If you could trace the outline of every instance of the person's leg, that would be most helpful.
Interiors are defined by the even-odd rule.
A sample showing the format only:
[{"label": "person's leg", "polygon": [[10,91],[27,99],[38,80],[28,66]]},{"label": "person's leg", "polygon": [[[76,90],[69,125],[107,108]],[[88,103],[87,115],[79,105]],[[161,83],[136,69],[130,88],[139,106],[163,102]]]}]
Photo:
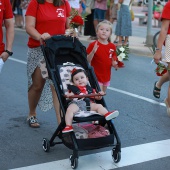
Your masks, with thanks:
[{"label": "person's leg", "polygon": [[[168,91],[167,98],[165,100],[166,107],[167,109],[167,113],[169,117],[170,115],[170,83],[168,87]],[[170,71],[168,71],[169,80],[170,82]],[[168,63],[168,67],[170,70],[170,63]]]},{"label": "person's leg", "polygon": [[58,124],[60,124],[61,120],[60,111],[60,106],[57,94],[56,93],[54,86],[51,85],[52,96],[53,98],[53,103],[56,114],[56,116]]},{"label": "person's leg", "polygon": [[110,120],[117,117],[119,114],[120,113],[116,110],[110,112],[109,113],[107,109],[100,104],[92,103],[90,104],[91,110],[91,111],[95,111],[101,115],[106,117],[105,118],[106,120]]},{"label": "person's leg", "polygon": [[119,36],[119,40],[117,46],[122,46],[122,44],[123,36]]},{"label": "person's leg", "polygon": [[161,89],[162,85],[166,82],[169,81],[169,76],[167,71],[164,75],[163,73],[163,77],[162,75],[158,81],[157,80],[156,87],[160,89]]},{"label": "person's leg", "polygon": [[67,109],[66,113],[65,118],[66,125],[72,125],[73,117],[75,113],[79,110],[79,107],[75,104],[70,104]]},{"label": "person's leg", "polygon": [[90,103],[90,105],[91,111],[95,111],[101,115],[103,115],[103,116],[109,111],[107,109],[100,104],[92,103]]},{"label": "person's leg", "polygon": [[62,133],[67,133],[73,131],[72,123],[74,114],[79,110],[79,107],[75,104],[73,103],[69,105],[66,112],[65,119],[66,126],[62,131]]},{"label": "person's leg", "polygon": [[[45,79],[42,78],[40,68],[37,67],[32,75],[32,84],[28,92],[28,96],[29,112],[28,119],[33,116],[37,117],[36,116],[36,108],[38,104],[39,98],[40,100],[41,93],[43,89],[45,83]],[[37,123],[33,123],[29,126],[34,127],[36,127],[40,125]]]},{"label": "person's leg", "polygon": [[160,98],[160,93],[162,85],[168,81],[169,81],[169,77],[168,72],[164,74],[162,74],[164,75],[160,77],[158,81],[156,81],[154,85],[153,92],[154,97],[159,98]]},{"label": "person's leg", "polygon": [[126,35],[123,45],[128,45],[128,37]]}]

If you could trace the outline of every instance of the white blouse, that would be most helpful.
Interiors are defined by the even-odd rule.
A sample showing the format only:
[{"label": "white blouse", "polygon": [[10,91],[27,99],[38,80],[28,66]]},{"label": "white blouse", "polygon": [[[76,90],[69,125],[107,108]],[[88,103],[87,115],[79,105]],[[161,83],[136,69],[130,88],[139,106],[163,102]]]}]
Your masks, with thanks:
[{"label": "white blouse", "polygon": [[130,0],[124,0],[122,4],[127,5],[129,6]]}]

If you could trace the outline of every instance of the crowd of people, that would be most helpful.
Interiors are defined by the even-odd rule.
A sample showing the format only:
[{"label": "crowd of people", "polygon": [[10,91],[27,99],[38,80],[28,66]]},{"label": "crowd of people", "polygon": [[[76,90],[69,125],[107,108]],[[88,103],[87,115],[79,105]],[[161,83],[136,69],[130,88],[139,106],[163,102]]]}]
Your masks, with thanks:
[{"label": "crowd of people", "polygon": [[[71,7],[78,10],[81,6],[80,15],[88,6],[92,12],[87,15],[84,25],[84,35],[89,35],[91,40],[95,40],[87,47],[87,54],[88,61],[93,67],[99,84],[102,91],[105,93],[110,83],[111,75],[111,68],[119,69],[116,60],[116,45],[110,41],[110,37],[112,34],[113,23],[116,19],[117,21],[115,33],[118,39],[118,46],[128,45],[128,39],[132,34],[131,17],[129,7],[133,0],[110,0],[109,2],[106,0],[88,0],[79,2],[75,4],[70,0],[66,1],[60,0],[15,0],[1,0],[1,5],[5,8],[3,16],[1,19],[1,29],[3,24],[4,24],[6,31],[6,45],[3,41],[3,35],[1,30],[0,41],[0,59],[4,62],[13,54],[12,50],[12,46],[14,38],[14,30],[13,13],[15,17],[15,26],[19,27],[24,26],[29,37],[28,42],[28,51],[27,55],[28,59],[27,64],[28,86],[28,99],[29,111],[27,119],[29,126],[34,128],[41,127],[37,119],[36,110],[37,106],[40,106],[41,110],[46,111],[50,109],[54,106],[58,122],[60,122],[58,97],[57,96],[52,81],[49,79],[44,79],[41,74],[40,62],[44,60],[44,57],[40,47],[40,40],[45,40],[54,35],[65,34],[66,29],[69,28],[70,15]],[[170,0],[163,9],[161,18],[162,22],[161,32],[159,37],[155,55],[154,56],[155,63],[157,63],[162,59],[161,50],[165,41],[165,60],[168,64],[168,72],[164,80],[170,80],[170,59],[168,50],[170,45],[170,16],[169,18]],[[168,96],[165,100],[168,115],[170,116],[170,86],[168,92]],[[155,96],[160,97],[161,83],[157,82],[155,85]],[[104,109],[103,116],[109,111],[105,110]],[[24,18],[23,16],[23,10],[25,10]],[[55,25],[60,25],[60,27],[56,27]],[[113,114],[113,112],[109,112],[109,114]],[[82,4],[84,4],[84,10]],[[105,20],[106,16],[108,20]]]}]

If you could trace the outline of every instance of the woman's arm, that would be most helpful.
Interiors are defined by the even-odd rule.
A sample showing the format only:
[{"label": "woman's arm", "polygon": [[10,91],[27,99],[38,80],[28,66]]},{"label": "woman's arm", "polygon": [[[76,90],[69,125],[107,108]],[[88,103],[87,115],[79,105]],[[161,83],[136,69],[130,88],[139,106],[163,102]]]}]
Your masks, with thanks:
[{"label": "woman's arm", "polygon": [[155,63],[159,63],[159,61],[160,61],[162,57],[161,53],[162,47],[167,35],[168,29],[170,24],[170,20],[167,20],[163,19],[162,22],[161,30],[158,38],[157,48],[155,53],[154,58]]},{"label": "woman's arm", "polygon": [[34,39],[38,41],[42,40],[40,39],[44,40],[48,39],[52,36],[47,32],[46,32],[42,34],[39,33],[35,28],[36,18],[31,16],[26,16],[26,25],[25,29],[26,27],[26,32]]},{"label": "woman's arm", "polygon": [[5,18],[4,23],[6,30],[6,49],[10,51],[12,51],[12,46],[14,39],[14,24],[13,19],[6,19]]},{"label": "woman's arm", "polygon": [[[14,24],[13,19],[6,19],[5,18],[4,23],[6,30],[6,48],[5,46],[6,50],[7,50],[11,52],[12,52],[12,47],[14,39]],[[9,55],[7,52],[3,52],[0,57],[1,58],[2,58],[4,62],[8,59]]]},{"label": "woman's arm", "polygon": [[35,28],[36,18],[31,16],[26,16],[26,24],[25,28],[27,33],[34,39],[40,41],[41,37],[41,35]]}]

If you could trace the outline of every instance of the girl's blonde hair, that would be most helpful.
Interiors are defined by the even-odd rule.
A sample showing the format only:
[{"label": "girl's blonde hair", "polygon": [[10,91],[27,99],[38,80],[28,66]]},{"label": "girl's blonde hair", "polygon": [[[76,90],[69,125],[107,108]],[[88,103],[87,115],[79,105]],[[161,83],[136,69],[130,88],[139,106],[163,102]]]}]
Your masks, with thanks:
[{"label": "girl's blonde hair", "polygon": [[97,32],[100,26],[104,24],[107,24],[109,26],[111,34],[110,35],[108,39],[109,42],[111,42],[112,28],[112,23],[111,22],[107,20],[104,20],[100,22],[99,23],[96,28],[96,32]]}]

